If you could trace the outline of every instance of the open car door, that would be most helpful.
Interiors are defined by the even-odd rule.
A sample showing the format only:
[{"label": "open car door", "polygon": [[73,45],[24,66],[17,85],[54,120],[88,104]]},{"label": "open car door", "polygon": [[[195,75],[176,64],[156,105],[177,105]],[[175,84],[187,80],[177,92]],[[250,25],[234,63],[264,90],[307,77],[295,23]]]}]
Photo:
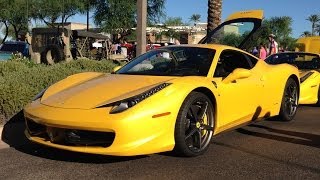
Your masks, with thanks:
[{"label": "open car door", "polygon": [[263,10],[251,10],[249,11],[242,11],[231,14],[226,20],[225,22],[221,24],[211,32],[198,43],[201,44],[220,44],[227,45],[239,48],[239,49],[243,49],[245,44],[249,38],[253,36],[253,35],[261,26],[262,21],[263,17]]}]

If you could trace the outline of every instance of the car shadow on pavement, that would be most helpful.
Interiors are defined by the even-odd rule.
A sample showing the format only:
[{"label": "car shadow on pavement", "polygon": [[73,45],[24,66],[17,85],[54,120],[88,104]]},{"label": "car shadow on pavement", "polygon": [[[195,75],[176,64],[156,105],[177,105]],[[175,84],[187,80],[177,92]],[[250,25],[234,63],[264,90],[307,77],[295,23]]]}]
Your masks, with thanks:
[{"label": "car shadow on pavement", "polygon": [[115,163],[119,162],[135,160],[147,157],[149,156],[120,157],[116,156],[97,155],[66,151],[47,147],[33,143],[27,139],[24,133],[25,128],[26,128],[24,120],[23,112],[21,111],[11,118],[4,126],[2,134],[2,140],[13,148],[21,152],[31,155],[52,160],[64,161],[68,162],[89,163],[99,164],[110,163]]},{"label": "car shadow on pavement", "polygon": [[320,107],[319,105],[315,104],[302,104],[304,105],[299,105],[300,108],[300,106],[305,107],[318,107],[316,108]]},{"label": "car shadow on pavement", "polygon": [[[272,133],[276,133],[281,135],[270,134],[264,133],[248,130],[244,128],[237,129],[238,132],[243,134],[264,138],[279,141],[309,146],[313,147],[320,148],[320,135],[313,134],[301,132],[292,131],[277,129],[272,128],[261,125],[253,124],[249,125],[249,127],[252,127],[266,130]],[[285,136],[280,136],[283,135]],[[292,137],[287,137],[290,136]]]}]

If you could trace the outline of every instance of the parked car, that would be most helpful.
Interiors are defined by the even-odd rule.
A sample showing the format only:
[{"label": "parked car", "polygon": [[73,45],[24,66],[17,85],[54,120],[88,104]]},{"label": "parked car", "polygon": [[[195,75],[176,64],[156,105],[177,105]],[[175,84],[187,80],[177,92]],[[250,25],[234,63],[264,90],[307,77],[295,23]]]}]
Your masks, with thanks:
[{"label": "parked car", "polygon": [[309,37],[302,37],[297,40],[297,45],[298,45],[295,51],[306,52],[320,54],[320,36],[311,36]]},{"label": "parked car", "polygon": [[10,59],[13,55],[17,55],[25,57],[29,57],[29,46],[26,42],[20,41],[11,41],[3,43],[1,47],[0,48],[0,60],[6,60]]},{"label": "parked car", "polygon": [[248,38],[260,27],[264,11],[256,10],[235,13],[228,18],[226,22],[219,26],[202,41],[205,44],[189,45],[167,46],[152,50],[134,59],[112,74],[90,72],[73,75],[51,86],[37,95],[32,102],[24,108],[24,112],[27,128],[26,135],[31,141],[55,148],[80,152],[109,155],[128,156],[148,154],[174,150],[178,155],[187,156],[195,156],[200,155],[206,151],[211,143],[211,138],[215,135],[238,126],[277,115],[283,121],[291,121],[296,113],[299,96],[299,73],[297,68],[287,64],[275,65],[269,65],[241,49],[241,45],[247,38],[236,48],[219,44],[212,44],[212,40],[217,41],[223,34],[222,30],[236,22],[253,33],[247,33]]},{"label": "parked car", "polygon": [[300,71],[300,81],[301,83],[299,104],[316,104],[320,105],[320,54],[301,52],[282,52],[284,53],[279,53],[268,56],[265,61],[270,64],[276,64],[287,63],[296,66]]}]

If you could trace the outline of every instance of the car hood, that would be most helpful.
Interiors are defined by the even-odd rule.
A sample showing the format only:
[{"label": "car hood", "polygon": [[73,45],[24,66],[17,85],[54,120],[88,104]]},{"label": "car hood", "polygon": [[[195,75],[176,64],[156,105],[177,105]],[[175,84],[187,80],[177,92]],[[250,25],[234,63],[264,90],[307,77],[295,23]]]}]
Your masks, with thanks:
[{"label": "car hood", "polygon": [[[57,87],[50,87],[46,92],[41,100],[42,104],[54,107],[62,108],[85,109],[91,109],[103,105],[108,104],[137,95],[148,90],[153,87],[170,80],[176,77],[154,76],[145,76],[110,74],[96,77],[90,79],[81,83],[74,83],[74,85],[70,87],[57,92],[53,94],[50,91],[56,91]],[[53,95],[48,96],[48,94],[52,94]],[[66,78],[65,81],[69,81]]]}]

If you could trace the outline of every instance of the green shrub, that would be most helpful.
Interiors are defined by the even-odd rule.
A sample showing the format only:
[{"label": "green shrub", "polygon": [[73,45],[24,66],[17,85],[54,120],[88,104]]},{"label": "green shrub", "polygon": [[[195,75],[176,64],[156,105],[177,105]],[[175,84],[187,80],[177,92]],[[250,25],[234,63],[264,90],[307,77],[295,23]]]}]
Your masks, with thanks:
[{"label": "green shrub", "polygon": [[83,59],[74,61],[67,63],[65,62],[52,65],[35,64],[25,59],[15,59],[8,61],[4,62],[0,62],[0,115],[7,118],[13,115],[18,112],[39,92],[46,87],[60,80],[65,78],[70,75],[82,72],[87,72],[91,71],[100,72],[111,72],[116,65],[111,62],[107,60],[99,61],[87,60]]}]

